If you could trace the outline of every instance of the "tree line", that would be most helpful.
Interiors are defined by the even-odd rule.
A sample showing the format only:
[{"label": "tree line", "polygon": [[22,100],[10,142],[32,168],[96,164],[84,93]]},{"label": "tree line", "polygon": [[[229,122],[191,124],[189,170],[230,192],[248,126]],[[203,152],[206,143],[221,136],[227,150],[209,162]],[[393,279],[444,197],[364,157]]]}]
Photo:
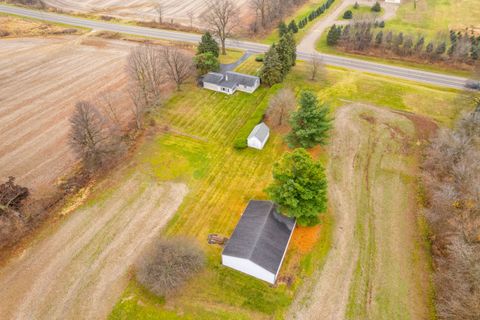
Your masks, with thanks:
[{"label": "tree line", "polygon": [[439,319],[480,319],[480,191],[479,187],[480,175],[480,96],[476,96],[476,110],[465,115],[457,122],[453,129],[441,129],[434,138],[426,153],[422,168],[426,194],[426,216],[431,229],[431,238],[433,256],[436,311]]},{"label": "tree line", "polygon": [[327,0],[327,1],[312,11],[306,16],[297,22],[294,19],[290,21],[288,25],[283,21],[281,21],[278,27],[278,31],[281,38],[286,32],[298,33],[299,29],[303,29],[307,24],[315,19],[325,12],[334,2],[336,0]]},{"label": "tree line", "polygon": [[401,58],[409,58],[428,59],[432,61],[443,61],[453,63],[462,63],[473,64],[479,59],[480,51],[480,36],[476,36],[471,30],[459,31],[450,31],[448,39],[436,39],[428,40],[422,35],[415,36],[407,33],[382,30],[378,22],[368,21],[358,21],[345,26],[339,26],[333,25],[329,30],[327,36],[327,45],[338,47],[348,52],[356,52],[373,53],[381,56],[387,54],[391,54]]},{"label": "tree line", "polygon": [[262,68],[260,72],[260,78],[263,84],[270,86],[283,82],[284,79],[296,62],[296,44],[292,32],[288,32],[282,36],[278,44],[273,44],[265,55]]}]

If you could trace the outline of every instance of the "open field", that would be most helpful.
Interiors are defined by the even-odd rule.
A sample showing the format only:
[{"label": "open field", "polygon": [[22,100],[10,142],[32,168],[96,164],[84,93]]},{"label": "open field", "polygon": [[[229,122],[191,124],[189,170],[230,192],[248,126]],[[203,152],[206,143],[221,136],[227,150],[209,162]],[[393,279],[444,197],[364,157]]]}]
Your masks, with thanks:
[{"label": "open field", "polygon": [[30,19],[14,17],[6,15],[0,14],[0,38],[5,37],[13,38],[14,37],[25,37],[42,36],[67,34],[80,34],[84,32],[82,29],[63,26],[56,24],[46,23]]},{"label": "open field", "polygon": [[[144,21],[158,21],[159,15],[155,8],[155,2],[147,0],[129,0],[125,1],[111,0],[90,0],[86,1],[70,0],[44,0],[45,4],[62,11],[78,13],[86,13],[116,17],[126,19]],[[162,7],[162,18],[164,22],[169,23],[171,22],[186,25],[190,25],[190,19],[189,14],[192,13],[193,17],[192,21],[194,25],[201,25],[200,21],[200,17],[207,7],[205,1],[201,0],[186,1],[172,0],[161,1]],[[242,9],[242,17],[251,11],[248,10],[247,0],[236,1],[236,5]]]},{"label": "open field", "polygon": [[128,176],[122,175],[122,183],[111,186],[102,185],[92,191],[93,195],[87,203],[72,213],[57,227],[50,228],[41,235],[36,243],[0,270],[0,313],[4,319],[100,319],[105,318],[128,283],[127,271],[143,247],[159,234],[160,230],[177,209],[188,190],[183,183],[159,183],[151,178],[135,174]]},{"label": "open field", "polygon": [[[68,172],[75,163],[75,159],[68,145],[69,119],[77,100],[93,98],[105,91],[117,91],[121,93],[116,101],[119,108],[126,108],[125,85],[127,81],[124,64],[131,45],[125,42],[118,42],[99,39],[85,39],[81,37],[60,37],[48,39],[25,38],[21,39],[0,39],[0,102],[2,107],[0,111],[0,179],[2,180],[11,175],[17,177],[19,183],[33,189],[34,193],[48,191],[53,187],[57,179]],[[121,113],[127,115],[129,110]]]},{"label": "open field", "polygon": [[442,36],[447,36],[450,29],[458,30],[462,30],[466,28],[473,29],[480,34],[480,8],[477,0],[440,1],[434,0],[417,1],[417,6],[414,10],[413,0],[404,0],[397,11],[396,17],[391,20],[387,23],[387,28],[413,34],[423,34],[427,37]]},{"label": "open field", "polygon": [[[432,318],[432,297],[428,253],[424,231],[419,228],[420,216],[418,212],[416,200],[419,141],[427,137],[419,137],[414,124],[407,115],[397,113],[384,109],[355,104],[339,108],[335,114],[335,122],[332,143],[329,149],[330,163],[328,172],[329,178],[329,197],[336,223],[332,249],[322,270],[316,274],[316,283],[311,290],[301,291],[290,311],[289,318],[296,319],[426,319]],[[429,120],[418,119],[422,126],[420,134],[424,134],[435,127]]]},{"label": "open field", "polygon": [[[248,150],[237,151],[233,149],[233,142],[239,129],[258,108],[264,108],[269,96],[278,90],[279,86],[271,88],[261,88],[251,96],[240,92],[230,96],[190,87],[175,95],[156,116],[158,124],[170,126],[170,132],[157,134],[139,150],[136,170],[154,173],[158,179],[186,181],[191,191],[166,229],[166,234],[194,235],[206,250],[208,258],[208,267],[177,294],[166,299],[153,297],[133,280],[110,315],[110,319],[150,319],[154,318],[187,319],[198,317],[205,319],[259,319],[282,318],[293,300],[297,287],[313,282],[308,279],[315,270],[321,270],[330,247],[332,227],[338,229],[336,221],[330,217],[339,213],[333,211],[324,216],[320,229],[297,230],[280,275],[294,276],[294,283],[290,288],[281,283],[278,287],[271,287],[260,281],[219,265],[221,248],[207,245],[206,238],[209,233],[217,233],[229,236],[248,200],[252,198],[263,199],[267,196],[263,191],[270,181],[272,163],[287,150],[280,132],[273,131],[266,148],[262,151]],[[456,102],[458,92],[339,69],[328,68],[329,74],[326,81],[314,82],[306,81],[307,72],[305,63],[299,62],[284,84],[291,87],[298,93],[300,89],[311,89],[317,92],[320,98],[331,105],[332,111],[349,101],[366,102],[395,109],[431,116],[441,125],[451,125],[452,121],[466,107]],[[391,314],[416,298],[405,295],[403,291],[399,295],[399,302],[392,301],[386,313]],[[251,57],[237,69],[242,72],[255,73],[260,65]],[[390,292],[398,283],[398,274],[393,270],[391,279],[384,279],[387,283],[378,289]],[[312,152],[324,163],[328,163],[329,155],[325,150],[316,149]],[[411,158],[404,164],[401,158],[398,163],[399,168],[411,175]],[[385,261],[409,261],[401,251],[401,257],[387,256]],[[430,312],[427,303],[422,303],[418,314]],[[306,239],[313,239],[313,244],[303,251]],[[417,234],[407,234],[411,243],[415,243]],[[369,241],[366,237],[358,239],[364,242],[366,247]],[[370,263],[367,256],[358,263]],[[381,197],[374,205],[384,205]],[[380,149],[369,149],[378,156]],[[392,142],[387,148],[398,146],[397,142]],[[387,220],[383,223],[378,228],[388,227]],[[407,134],[411,134],[413,129],[407,125]],[[412,202],[407,202],[404,208],[411,208]],[[384,237],[386,230],[382,229],[378,231]],[[364,283],[364,278],[358,278],[357,283]],[[347,294],[346,305],[350,301]],[[384,291],[377,295],[383,297]],[[408,123],[406,119],[401,124]]]}]

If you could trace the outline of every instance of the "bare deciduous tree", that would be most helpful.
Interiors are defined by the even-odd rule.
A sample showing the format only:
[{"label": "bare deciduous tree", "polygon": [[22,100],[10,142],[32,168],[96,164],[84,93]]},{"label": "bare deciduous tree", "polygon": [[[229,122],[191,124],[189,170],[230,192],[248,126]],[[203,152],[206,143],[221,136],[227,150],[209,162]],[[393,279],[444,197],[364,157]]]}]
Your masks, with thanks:
[{"label": "bare deciduous tree", "polygon": [[154,6],[155,10],[156,11],[158,16],[159,22],[161,24],[163,23],[164,9],[164,5],[162,1],[157,1]]},{"label": "bare deciduous tree", "polygon": [[226,51],[225,42],[228,37],[232,36],[232,32],[239,22],[239,10],[234,1],[232,0],[205,0],[207,9],[205,11],[202,16],[203,21],[211,31],[214,34],[219,38],[221,44],[222,54],[226,56]]},{"label": "bare deciduous tree", "polygon": [[434,254],[437,315],[439,319],[480,319],[480,313],[480,241],[480,187],[478,183],[480,176],[480,113],[478,109],[460,119],[454,130],[446,129],[441,130],[433,140],[427,151],[423,167],[423,175],[428,197],[427,217],[432,231],[432,250]]},{"label": "bare deciduous tree", "polygon": [[70,139],[70,145],[76,153],[82,160],[87,169],[92,169],[100,166],[109,150],[108,141],[109,143],[109,134],[104,119],[95,106],[86,101],[78,101],[75,106],[75,111],[70,119],[71,126]]},{"label": "bare deciduous tree", "polygon": [[162,296],[171,293],[176,290],[204,266],[204,255],[201,249],[191,239],[181,238],[175,238],[171,239],[162,239],[153,243],[144,253],[137,264],[136,277],[139,282],[155,294]]},{"label": "bare deciduous tree", "polygon": [[145,106],[152,106],[158,103],[161,97],[161,87],[165,80],[163,68],[162,50],[158,47],[147,43],[133,48],[128,57],[127,68],[132,84],[135,88],[134,90],[140,94],[142,102]]},{"label": "bare deciduous tree", "polygon": [[190,24],[190,28],[193,28],[193,22],[195,18],[195,11],[191,9],[187,11],[187,15],[189,19]]},{"label": "bare deciduous tree", "polygon": [[279,90],[277,94],[272,97],[269,102],[269,106],[267,112],[267,117],[269,121],[272,125],[276,127],[280,127],[288,123],[289,115],[290,113],[295,110],[296,102],[295,96],[292,90],[288,88],[284,88]]},{"label": "bare deciduous tree", "polygon": [[132,103],[131,107],[131,111],[134,117],[135,125],[136,129],[138,130],[142,129],[143,125],[143,121],[146,111],[147,113],[148,108],[143,97],[142,93],[138,87],[134,87],[129,89],[129,95]]},{"label": "bare deciduous tree", "polygon": [[179,91],[182,84],[192,75],[194,71],[194,67],[193,63],[192,58],[178,49],[173,47],[165,46],[162,50],[163,60],[166,76],[169,80],[174,81],[176,85],[177,91]]},{"label": "bare deciduous tree", "polygon": [[321,57],[317,54],[312,54],[311,57],[309,64],[310,68],[310,80],[315,81],[319,79],[324,79],[326,75],[326,70]]}]

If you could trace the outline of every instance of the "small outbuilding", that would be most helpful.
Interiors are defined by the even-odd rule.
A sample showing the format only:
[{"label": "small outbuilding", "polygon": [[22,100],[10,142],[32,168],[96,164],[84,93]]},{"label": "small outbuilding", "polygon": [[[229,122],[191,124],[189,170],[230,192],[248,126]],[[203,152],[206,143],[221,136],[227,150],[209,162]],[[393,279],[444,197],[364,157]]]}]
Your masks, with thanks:
[{"label": "small outbuilding", "polygon": [[204,88],[227,94],[234,94],[237,90],[249,93],[253,93],[260,85],[260,81],[259,77],[243,74],[231,71],[229,71],[224,74],[214,72],[210,72],[204,76],[202,81]]},{"label": "small outbuilding", "polygon": [[270,131],[269,127],[264,123],[262,122],[254,127],[254,128],[250,134],[247,139],[247,143],[248,147],[249,147],[261,150],[265,145],[269,137]]},{"label": "small outbuilding", "polygon": [[257,278],[273,284],[275,283],[296,224],[295,219],[281,215],[277,210],[273,202],[269,201],[251,200],[248,204],[239,221],[231,237],[228,241],[222,253],[222,264],[229,267]]}]

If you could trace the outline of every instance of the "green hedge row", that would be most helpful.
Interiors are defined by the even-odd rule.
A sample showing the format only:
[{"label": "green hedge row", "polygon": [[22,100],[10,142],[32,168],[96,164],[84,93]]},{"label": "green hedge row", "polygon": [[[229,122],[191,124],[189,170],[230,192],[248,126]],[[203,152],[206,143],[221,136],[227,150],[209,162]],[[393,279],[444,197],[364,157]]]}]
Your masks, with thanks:
[{"label": "green hedge row", "polygon": [[270,97],[278,91],[282,86],[282,84],[276,84],[270,88],[269,93],[265,97],[260,103],[255,111],[240,129],[237,134],[234,140],[233,144],[235,149],[243,149],[247,148],[247,139],[253,128],[263,120],[264,116],[269,104]]}]

